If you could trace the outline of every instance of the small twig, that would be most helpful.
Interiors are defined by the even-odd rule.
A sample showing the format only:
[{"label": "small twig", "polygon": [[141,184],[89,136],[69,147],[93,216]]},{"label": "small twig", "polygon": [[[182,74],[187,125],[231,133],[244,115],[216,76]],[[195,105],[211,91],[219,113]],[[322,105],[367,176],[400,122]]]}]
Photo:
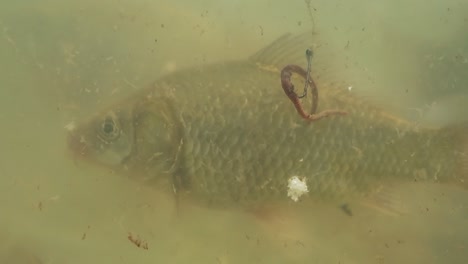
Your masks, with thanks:
[{"label": "small twig", "polygon": [[144,248],[142,249],[148,250],[148,245],[146,241],[141,240],[138,236],[136,237],[134,237],[130,232],[127,237],[129,241],[130,241],[139,248]]}]

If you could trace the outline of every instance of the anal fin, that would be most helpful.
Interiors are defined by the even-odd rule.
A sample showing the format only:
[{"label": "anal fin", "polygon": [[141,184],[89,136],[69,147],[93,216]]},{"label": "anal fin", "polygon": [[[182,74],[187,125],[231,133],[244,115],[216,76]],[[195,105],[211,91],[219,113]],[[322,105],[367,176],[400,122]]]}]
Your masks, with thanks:
[{"label": "anal fin", "polygon": [[301,213],[301,209],[297,207],[290,207],[286,204],[259,208],[249,211],[254,217],[257,226],[262,232],[268,240],[267,243],[278,249],[285,258],[291,261],[299,261],[307,256],[308,252],[306,247],[309,234],[307,232],[307,224]]},{"label": "anal fin", "polygon": [[409,211],[405,206],[402,196],[403,195],[399,192],[399,188],[398,184],[392,184],[390,185],[383,185],[378,188],[370,195],[361,201],[361,205],[376,211],[385,215],[397,217],[396,216],[404,215]]}]

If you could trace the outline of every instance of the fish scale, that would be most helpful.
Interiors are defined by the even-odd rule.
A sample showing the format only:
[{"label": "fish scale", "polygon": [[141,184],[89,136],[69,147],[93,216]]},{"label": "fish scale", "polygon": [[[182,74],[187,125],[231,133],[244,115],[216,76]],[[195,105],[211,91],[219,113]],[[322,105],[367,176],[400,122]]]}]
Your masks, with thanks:
[{"label": "fish scale", "polygon": [[[418,128],[410,123],[392,116],[371,102],[355,94],[339,83],[335,76],[321,75],[320,58],[313,66],[312,74],[318,86],[319,94],[319,111],[326,109],[339,109],[347,112],[347,116],[333,116],[311,123],[300,118],[281,88],[279,71],[268,65],[268,54],[275,54],[282,58],[288,57],[288,44],[297,47],[297,43],[284,43],[288,38],[281,39],[248,60],[222,63],[181,70],[161,78],[151,86],[125,101],[96,116],[73,131],[72,140],[73,146],[79,145],[82,156],[100,161],[117,170],[122,167],[135,176],[141,171],[156,181],[175,190],[177,194],[210,206],[253,206],[288,200],[288,181],[293,175],[305,180],[310,192],[302,199],[331,200],[341,201],[371,194],[383,185],[399,182],[418,180],[447,181],[455,177],[460,161],[456,154],[458,140],[450,129],[435,130]],[[95,138],[96,124],[110,111],[119,118],[121,133],[114,143],[104,144]],[[276,58],[272,55],[271,65],[278,65]],[[119,147],[128,142],[132,147]]]}]

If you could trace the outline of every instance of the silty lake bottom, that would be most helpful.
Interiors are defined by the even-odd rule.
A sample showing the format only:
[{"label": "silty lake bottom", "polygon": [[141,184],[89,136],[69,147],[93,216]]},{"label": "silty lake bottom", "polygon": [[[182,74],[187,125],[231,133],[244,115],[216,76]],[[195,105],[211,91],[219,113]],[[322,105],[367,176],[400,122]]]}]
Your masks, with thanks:
[{"label": "silty lake bottom", "polygon": [[[66,125],[83,120],[110,104],[128,96],[166,74],[193,66],[246,58],[286,32],[304,32],[313,28],[306,2],[298,1],[286,6],[265,1],[217,3],[121,2],[69,2],[46,1],[39,4],[23,3],[2,3],[0,14],[1,37],[0,48],[3,77],[0,90],[2,130],[0,169],[1,180],[0,259],[3,263],[188,263],[466,263],[468,196],[466,189],[451,185],[414,182],[387,187],[389,196],[376,201],[391,208],[403,209],[395,213],[361,203],[328,203],[317,201],[269,211],[260,216],[240,210],[221,210],[192,205],[177,210],[173,197],[158,191],[155,187],[74,158],[68,151]],[[397,3],[365,3],[353,5],[330,1],[310,3],[316,33],[335,53],[335,62],[342,60],[348,67],[342,74],[357,83],[350,90],[390,109],[397,115],[424,126],[444,126],[463,123],[463,108],[466,102],[467,37],[461,33],[466,26],[466,4],[460,1],[429,4],[415,0],[412,7],[403,8]],[[148,249],[136,246],[128,237],[141,240]],[[271,87],[282,92],[278,76],[278,87]]]}]

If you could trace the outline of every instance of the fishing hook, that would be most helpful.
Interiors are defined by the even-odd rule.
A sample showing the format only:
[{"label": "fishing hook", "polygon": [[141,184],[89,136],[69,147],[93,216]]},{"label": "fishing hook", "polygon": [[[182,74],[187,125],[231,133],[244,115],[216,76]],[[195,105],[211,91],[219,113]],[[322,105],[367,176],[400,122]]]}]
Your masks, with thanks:
[{"label": "fishing hook", "polygon": [[[339,110],[325,110],[321,112],[317,113],[318,101],[318,92],[317,87],[314,81],[310,75],[311,69],[311,61],[313,54],[312,49],[306,49],[306,56],[308,64],[307,71],[301,67],[297,65],[291,64],[287,65],[282,69],[281,74],[281,81],[282,87],[285,93],[294,105],[299,115],[303,118],[310,121],[315,121],[329,116],[336,115],[346,115],[347,112]],[[298,95],[294,90],[294,86],[291,81],[292,73],[296,73],[305,79],[304,90],[303,95]],[[307,91],[309,86],[311,87],[312,97],[312,105],[310,113],[307,113],[299,100],[307,96]]]}]

